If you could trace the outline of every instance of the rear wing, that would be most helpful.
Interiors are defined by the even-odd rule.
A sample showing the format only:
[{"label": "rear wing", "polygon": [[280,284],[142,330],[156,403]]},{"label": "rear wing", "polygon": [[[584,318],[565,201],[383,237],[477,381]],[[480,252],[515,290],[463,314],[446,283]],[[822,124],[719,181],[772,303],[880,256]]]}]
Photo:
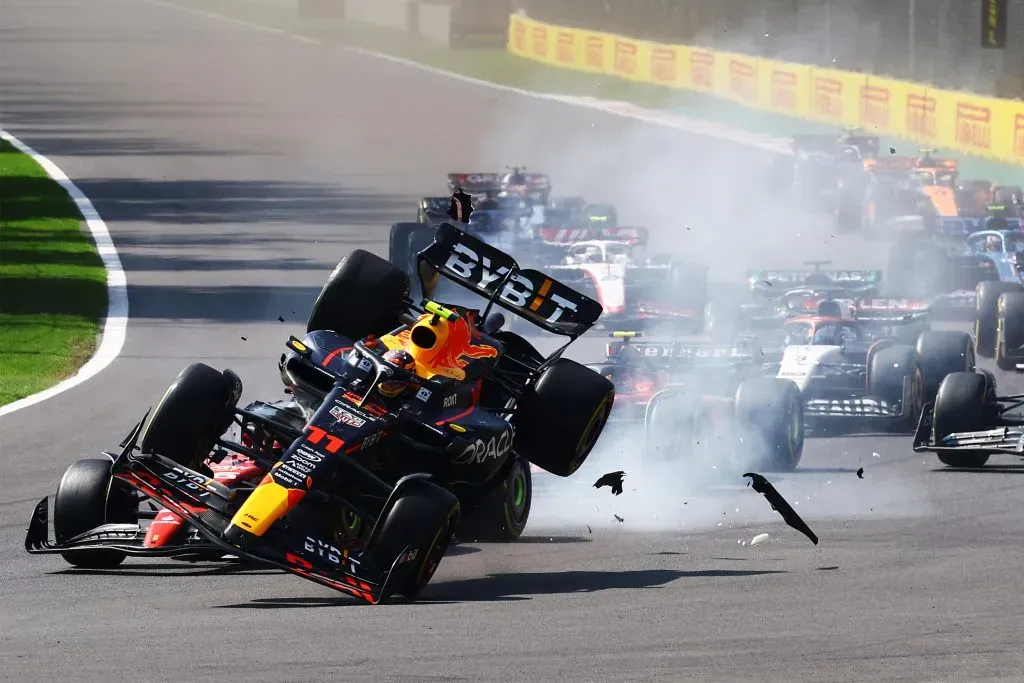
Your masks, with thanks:
[{"label": "rear wing", "polygon": [[878,173],[908,173],[918,167],[918,160],[912,157],[894,156],[885,156],[874,159],[865,160],[865,165],[870,171]]},{"label": "rear wing", "polygon": [[603,312],[602,306],[596,301],[537,270],[522,269],[511,256],[460,230],[450,223],[443,223],[438,227],[433,243],[417,255],[425,299],[429,297],[436,287],[438,273],[549,332],[576,338],[594,325]]},{"label": "rear wing", "polygon": [[639,332],[620,332],[613,332],[610,336],[618,340],[607,343],[606,352],[609,360],[619,359],[624,348],[633,349],[646,359],[663,363],[670,368],[703,367],[727,367],[732,365],[761,362],[760,349],[751,345],[661,341],[634,341],[642,336]]},{"label": "rear wing", "polygon": [[560,244],[570,244],[582,241],[595,240],[605,240],[626,242],[632,245],[647,245],[649,233],[646,227],[611,227],[589,226],[574,228],[541,228],[539,232],[541,240],[547,243]]},{"label": "rear wing", "polygon": [[922,315],[926,315],[930,310],[930,303],[922,299],[902,298],[871,297],[857,301],[856,305],[855,318],[863,320],[870,320],[874,319],[890,321],[911,320]]},{"label": "rear wing", "polygon": [[805,285],[809,276],[821,276],[826,277],[834,284],[871,286],[876,285],[882,280],[882,270],[819,270],[815,268],[807,269],[769,270],[746,271],[746,275],[751,288],[758,288],[777,284],[786,285]]},{"label": "rear wing", "polygon": [[454,191],[460,187],[466,192],[472,195],[479,194],[489,194],[499,192],[501,185],[501,175],[497,173],[471,172],[453,173],[447,175],[449,191]]}]

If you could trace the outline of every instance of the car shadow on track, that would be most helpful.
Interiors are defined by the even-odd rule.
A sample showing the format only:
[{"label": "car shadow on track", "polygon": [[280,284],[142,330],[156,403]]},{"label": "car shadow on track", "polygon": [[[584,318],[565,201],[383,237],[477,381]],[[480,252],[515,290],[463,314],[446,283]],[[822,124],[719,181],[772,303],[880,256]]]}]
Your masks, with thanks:
[{"label": "car shadow on track", "polygon": [[244,563],[217,564],[195,563],[177,563],[141,564],[133,566],[126,565],[113,569],[88,569],[70,568],[49,573],[54,575],[122,576],[145,577],[203,577],[253,575],[285,572],[272,566]]},{"label": "car shadow on track", "polygon": [[[410,606],[481,602],[516,601],[527,600],[534,596],[593,592],[618,589],[638,589],[658,587],[682,578],[734,578],[786,573],[782,570],[740,570],[712,569],[689,571],[665,570],[637,570],[613,572],[584,571],[493,574],[485,577],[453,580],[429,585]],[[217,606],[223,608],[264,609],[280,609],[356,605],[364,603],[345,596],[333,597],[300,597],[258,598],[249,602]]]},{"label": "car shadow on track", "polygon": [[930,470],[933,473],[977,474],[1024,474],[1024,465],[997,465],[978,468],[937,467]]}]

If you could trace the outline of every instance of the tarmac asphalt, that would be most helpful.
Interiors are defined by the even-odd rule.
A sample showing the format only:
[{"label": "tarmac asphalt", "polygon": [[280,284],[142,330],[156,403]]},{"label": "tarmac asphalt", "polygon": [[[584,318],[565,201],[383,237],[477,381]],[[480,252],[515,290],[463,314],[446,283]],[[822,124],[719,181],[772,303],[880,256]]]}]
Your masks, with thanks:
[{"label": "tarmac asphalt", "polygon": [[[745,268],[798,266],[806,258],[829,258],[836,267],[884,267],[884,249],[854,236],[832,236],[827,222],[797,210],[768,189],[766,153],[553,102],[481,87],[361,54],[304,42],[141,0],[0,0],[0,124],[55,161],[85,192],[107,220],[127,271],[132,318],[123,355],[97,378],[47,402],[0,419],[0,677],[14,681],[168,680],[823,681],[1021,680],[1024,662],[1018,643],[1024,604],[1016,589],[1022,577],[1021,465],[999,457],[981,473],[954,472],[910,451],[910,436],[864,435],[809,441],[799,472],[775,480],[822,539],[817,547],[781,523],[764,500],[734,476],[711,480],[712,472],[683,459],[659,469],[641,466],[627,435],[609,430],[599,452],[573,480],[539,479],[528,536],[517,544],[456,546],[418,604],[369,607],[294,576],[213,565],[131,560],[114,572],[71,571],[59,557],[29,557],[21,547],[34,502],[53,491],[67,464],[115,445],[188,361],[235,369],[247,383],[244,400],[280,395],[275,361],[288,334],[301,334],[306,314],[324,279],[344,252],[361,246],[385,254],[389,224],[412,216],[417,197],[444,192],[444,173],[521,163],[552,173],[557,191],[615,202],[624,220],[651,226],[655,247],[710,261],[714,280],[735,280]],[[589,485],[610,468],[627,470],[626,492],[618,498]],[[570,355],[596,361],[604,340],[583,339]],[[1020,379],[1000,373],[1001,389],[1021,389]],[[773,541],[751,547],[749,540],[764,531]]]}]

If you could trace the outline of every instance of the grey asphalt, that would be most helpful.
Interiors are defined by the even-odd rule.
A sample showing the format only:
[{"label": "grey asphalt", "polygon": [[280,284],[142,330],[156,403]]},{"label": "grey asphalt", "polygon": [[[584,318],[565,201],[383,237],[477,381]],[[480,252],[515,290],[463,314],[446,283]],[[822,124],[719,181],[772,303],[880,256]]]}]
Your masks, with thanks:
[{"label": "grey asphalt", "polygon": [[[616,202],[623,217],[654,229],[657,247],[711,260],[715,279],[736,278],[744,268],[797,266],[805,258],[831,258],[837,267],[883,267],[885,251],[854,236],[832,237],[826,224],[794,209],[765,187],[766,156],[744,147],[468,84],[359,54],[300,41],[136,0],[0,0],[0,124],[52,158],[81,186],[107,220],[127,269],[132,317],[124,353],[110,368],[82,387],[0,420],[0,678],[15,681],[167,680],[824,681],[1020,680],[1024,662],[1017,641],[1023,620],[1020,465],[1002,458],[982,473],[951,472],[910,450],[910,437],[866,435],[808,442],[801,470],[777,481],[822,539],[817,547],[784,525],[744,481],[684,460],[660,469],[639,465],[630,435],[609,431],[593,461],[572,481],[540,481],[528,535],[518,544],[459,546],[446,558],[420,604],[368,607],[294,576],[205,565],[131,561],[111,573],[72,571],[57,557],[29,557],[21,547],[34,502],[52,492],[68,463],[114,446],[185,364],[193,360],[236,369],[246,382],[246,399],[280,395],[274,362],[288,334],[300,334],[309,306],[337,259],[356,246],[384,253],[389,223],[410,216],[417,197],[443,191],[444,172],[521,162],[552,173],[559,191]],[[617,498],[589,486],[606,469],[627,469],[626,492]],[[581,340],[573,356],[594,361],[603,341]],[[1003,388],[1021,388],[1020,380],[1000,374]],[[772,542],[751,547],[749,540],[764,531]]]}]

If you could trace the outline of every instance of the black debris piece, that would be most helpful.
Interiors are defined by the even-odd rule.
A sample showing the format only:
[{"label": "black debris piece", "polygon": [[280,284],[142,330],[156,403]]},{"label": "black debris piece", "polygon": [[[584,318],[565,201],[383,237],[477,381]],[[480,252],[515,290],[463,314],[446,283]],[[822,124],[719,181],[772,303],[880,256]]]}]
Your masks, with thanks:
[{"label": "black debris piece", "polygon": [[590,526],[588,525],[587,524],[588,532],[588,533],[592,534],[592,530]]},{"label": "black debris piece", "polygon": [[754,490],[764,495],[771,505],[783,518],[788,525],[804,534],[817,546],[818,538],[783,497],[764,476],[756,473],[746,473],[742,476],[751,478],[751,484]]},{"label": "black debris piece", "polygon": [[279,316],[278,318],[279,322],[284,323],[285,321],[283,317]]},{"label": "black debris piece", "polygon": [[857,470],[856,475],[857,473],[858,478],[863,479],[864,470],[863,466]]},{"label": "black debris piece", "polygon": [[891,155],[895,155],[896,154],[896,150],[894,147],[890,147],[889,150],[889,151]]},{"label": "black debris piece", "polygon": [[604,486],[609,486],[613,495],[620,495],[623,491],[623,478],[625,475],[625,471],[617,471],[604,474],[593,484],[594,488],[600,488]]},{"label": "black debris piece", "polygon": [[614,518],[619,522],[622,523],[624,522],[624,519],[613,513]]},{"label": "black debris piece", "polygon": [[243,336],[242,336],[239,338],[243,341],[247,341],[247,337]]}]

